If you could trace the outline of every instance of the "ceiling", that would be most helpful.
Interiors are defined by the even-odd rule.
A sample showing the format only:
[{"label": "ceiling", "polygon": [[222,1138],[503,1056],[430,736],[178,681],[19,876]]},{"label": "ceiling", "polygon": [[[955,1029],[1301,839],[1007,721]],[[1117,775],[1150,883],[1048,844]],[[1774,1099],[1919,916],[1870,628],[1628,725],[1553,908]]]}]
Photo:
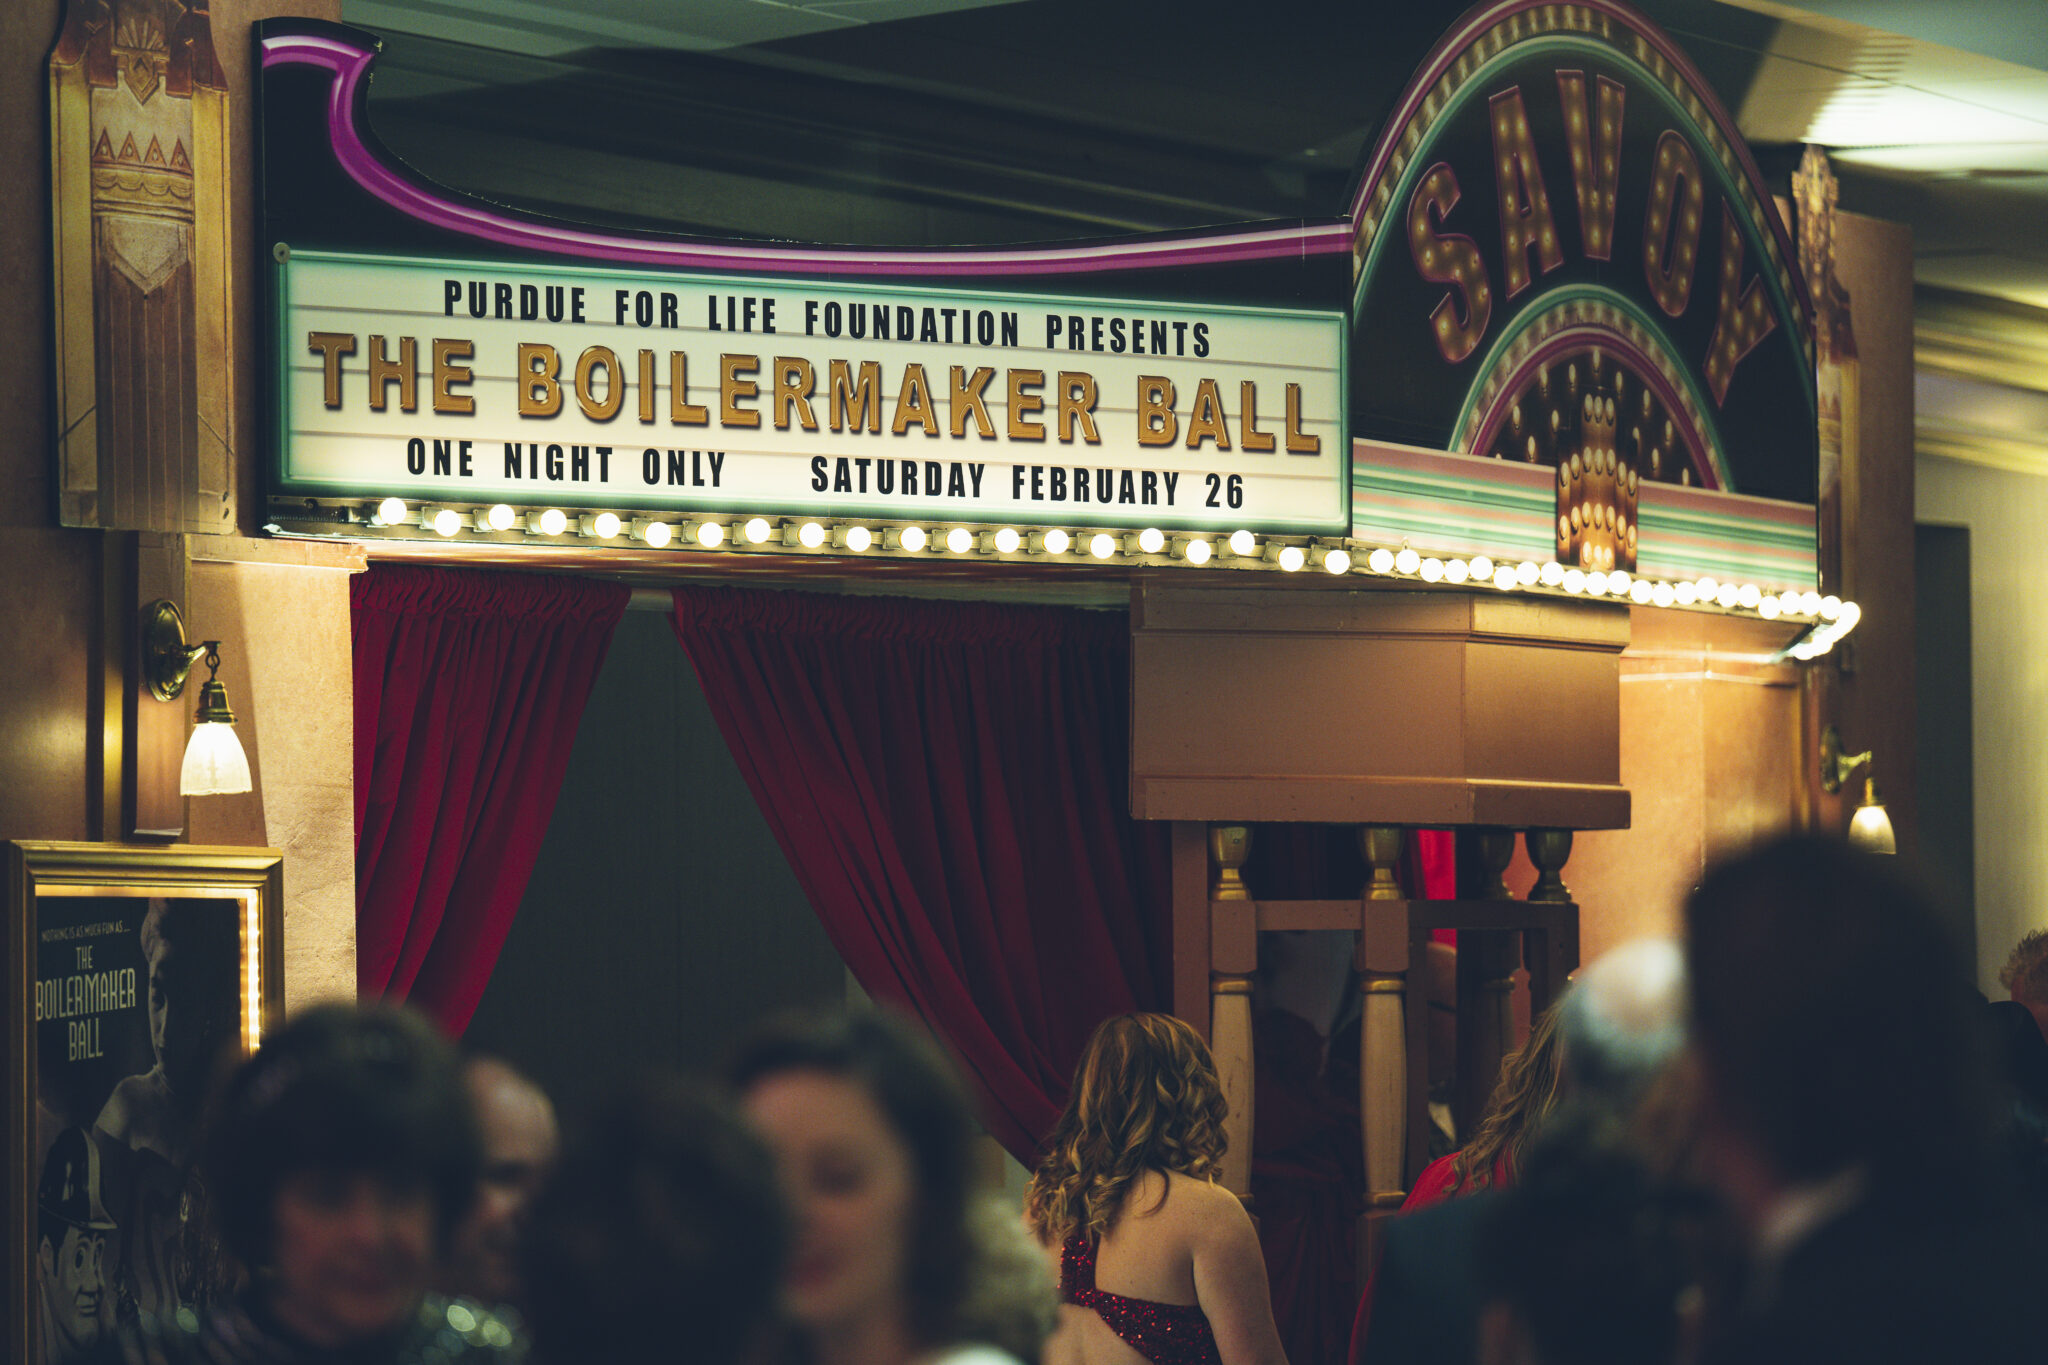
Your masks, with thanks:
[{"label": "ceiling", "polygon": [[[1106,5],[1093,0],[344,0],[343,17],[390,37],[372,99],[372,121],[393,149],[436,180],[529,207],[626,224],[825,241],[919,244],[1034,240],[1340,212],[1354,167],[1387,102],[1463,4],[1362,5],[1353,0],[1270,0],[1260,7],[1210,0]],[[1843,180],[1843,207],[1912,224],[1919,283],[2048,309],[2048,22],[2048,0],[1637,0],[1693,54],[1768,167],[1789,168],[1799,143],[1829,147]]]}]

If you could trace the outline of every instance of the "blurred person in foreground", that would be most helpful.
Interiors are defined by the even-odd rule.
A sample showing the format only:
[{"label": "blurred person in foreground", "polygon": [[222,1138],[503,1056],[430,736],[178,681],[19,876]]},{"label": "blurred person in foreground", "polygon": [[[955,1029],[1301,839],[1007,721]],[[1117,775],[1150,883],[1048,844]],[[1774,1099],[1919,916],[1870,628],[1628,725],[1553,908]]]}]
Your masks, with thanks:
[{"label": "blurred person in foreground", "polygon": [[1517,1183],[1492,1201],[1475,1237],[1481,1300],[1477,1359],[1484,1365],[1672,1365],[1688,1349],[1695,1320],[1690,1310],[1696,1268],[1673,1195],[1596,1118],[1582,1131],[1576,1116],[1566,1116],[1535,1146]]},{"label": "blurred person in foreground", "polygon": [[213,1114],[201,1157],[224,1244],[251,1272],[247,1287],[213,1306],[143,1319],[102,1344],[90,1360],[145,1365],[478,1365],[511,1358],[515,1334],[489,1311],[429,1296],[428,1283],[438,1256],[474,1192],[479,1157],[474,1127],[451,1047],[420,1018],[391,1006],[316,1006],[283,1025],[230,1077]]},{"label": "blurred person in foreground", "polygon": [[1049,1138],[1026,1199],[1026,1221],[1060,1266],[1061,1326],[1046,1350],[1047,1365],[1285,1365],[1257,1235],[1240,1199],[1214,1182],[1225,1145],[1222,1123],[1227,1108],[1209,1048],[1186,1023],[1160,1013],[1113,1016],[1096,1029],[1080,1058],[1067,1107]]},{"label": "blurred person in foreground", "polygon": [[776,1327],[776,1306],[790,1243],[789,1217],[782,1203],[773,1155],[728,1106],[673,1080],[649,1079],[599,1106],[581,1126],[533,1205],[522,1264],[535,1365],[626,1365],[684,1359],[695,1365],[741,1365],[762,1359]]},{"label": "blurred person in foreground", "polygon": [[1002,1239],[1017,1236],[1014,1216],[991,1222],[976,1189],[971,1108],[949,1063],[932,1043],[889,1015],[858,1011],[788,1018],[768,1026],[741,1047],[727,1075],[745,1117],[775,1153],[797,1240],[781,1297],[793,1333],[782,1358],[824,1365],[1004,1365],[1037,1358],[1054,1311],[1051,1285],[1037,1261],[1019,1257]]},{"label": "blurred person in foreground", "polygon": [[446,1294],[495,1305],[523,1306],[518,1253],[530,1207],[557,1155],[559,1133],[552,1103],[535,1083],[495,1056],[473,1055],[462,1063],[462,1078],[476,1118],[482,1153],[481,1173],[474,1201],[454,1233],[438,1287]]},{"label": "blurred person in foreground", "polygon": [[[1563,1133],[1549,1141],[1556,1147],[1582,1146],[1628,1124],[1653,1086],[1680,1054],[1685,1042],[1686,970],[1679,945],[1665,939],[1642,939],[1615,948],[1582,969],[1555,1006],[1559,1071],[1556,1097],[1543,1123],[1533,1127],[1537,1142],[1555,1125],[1565,1124]],[[1411,1362],[1465,1363],[1477,1359],[1481,1315],[1486,1302],[1480,1250],[1485,1228],[1513,1184],[1444,1203],[1389,1222],[1376,1275],[1370,1318],[1354,1357],[1372,1365],[1407,1365]]]},{"label": "blurred person in foreground", "polygon": [[1749,1265],[1741,1297],[1715,1326],[1706,1348],[1709,1361],[1855,1360],[1861,1362],[2037,1359],[2048,1334],[2042,1287],[2048,1280],[2039,1229],[2011,1213],[2010,1166],[1998,1157],[1980,1011],[1957,952],[1927,901],[1885,860],[1821,838],[1793,838],[1772,844],[1714,868],[1688,901],[1686,922],[1704,1115],[1701,1161],[1746,1233]]}]

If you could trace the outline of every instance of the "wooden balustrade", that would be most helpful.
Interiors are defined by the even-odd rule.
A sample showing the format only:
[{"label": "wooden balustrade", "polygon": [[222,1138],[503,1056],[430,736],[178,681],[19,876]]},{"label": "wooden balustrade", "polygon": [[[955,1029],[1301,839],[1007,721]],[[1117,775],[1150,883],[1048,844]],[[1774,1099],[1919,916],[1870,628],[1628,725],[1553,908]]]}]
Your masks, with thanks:
[{"label": "wooden balustrade", "polygon": [[[1482,830],[1474,841],[1481,870],[1478,898],[1443,901],[1407,900],[1395,877],[1402,832],[1394,826],[1364,826],[1359,836],[1370,876],[1357,901],[1257,901],[1242,877],[1252,837],[1247,826],[1211,825],[1198,843],[1201,826],[1181,825],[1175,832],[1176,917],[1206,911],[1206,933],[1196,936],[1185,923],[1176,924],[1176,993],[1179,1012],[1207,1028],[1229,1110],[1221,1183],[1248,1200],[1255,1124],[1252,995],[1260,931],[1347,930],[1358,934],[1353,963],[1361,991],[1360,1111],[1367,1208],[1360,1230],[1360,1276],[1373,1263],[1379,1221],[1396,1210],[1426,1161],[1428,1130],[1427,998],[1421,974],[1433,930],[1454,929],[1460,933],[1457,1119],[1462,1133],[1477,1120],[1506,1052],[1514,1046],[1510,995],[1513,971],[1527,960],[1533,1012],[1545,1009],[1578,961],[1578,916],[1560,874],[1572,848],[1569,830],[1530,829],[1526,844],[1539,876],[1528,901],[1512,900],[1502,876],[1513,853],[1514,831]],[[1199,868],[1200,888],[1182,886]],[[1205,987],[1198,998],[1188,994],[1196,980]]]}]

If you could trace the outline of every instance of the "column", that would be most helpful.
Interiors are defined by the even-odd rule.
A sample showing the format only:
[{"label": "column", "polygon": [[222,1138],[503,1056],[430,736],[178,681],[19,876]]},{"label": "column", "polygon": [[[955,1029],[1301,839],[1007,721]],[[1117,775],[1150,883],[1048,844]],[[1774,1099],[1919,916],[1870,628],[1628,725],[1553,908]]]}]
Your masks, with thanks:
[{"label": "column", "polygon": [[1254,1133],[1252,1001],[1252,975],[1257,965],[1256,908],[1241,873],[1252,843],[1249,827],[1214,825],[1208,837],[1216,873],[1211,888],[1211,1046],[1228,1108],[1224,1124],[1228,1145],[1221,1167],[1221,1184],[1248,1200]]}]

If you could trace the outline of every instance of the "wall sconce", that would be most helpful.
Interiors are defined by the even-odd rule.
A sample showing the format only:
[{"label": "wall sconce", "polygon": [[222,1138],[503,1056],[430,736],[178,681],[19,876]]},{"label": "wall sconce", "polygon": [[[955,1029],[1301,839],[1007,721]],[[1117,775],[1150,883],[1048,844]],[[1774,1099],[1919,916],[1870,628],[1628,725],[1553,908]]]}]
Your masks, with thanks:
[{"label": "wall sconce", "polygon": [[[1873,778],[1866,771],[1863,799],[1852,818],[1847,837],[1852,845],[1875,853],[1896,854],[1895,835],[1885,807],[1878,801]],[[1871,764],[1872,751],[1845,756],[1838,729],[1830,724],[1823,731],[1821,738],[1821,777],[1823,789],[1831,794],[1839,792],[1852,773],[1859,767]]]},{"label": "wall sconce", "polygon": [[246,793],[253,787],[247,756],[233,727],[235,719],[224,686],[216,679],[220,660],[217,640],[188,646],[182,617],[174,603],[161,598],[145,609],[143,671],[152,695],[163,702],[181,697],[192,665],[203,657],[211,673],[200,692],[196,725],[186,747],[180,774],[180,794],[186,796]]}]

